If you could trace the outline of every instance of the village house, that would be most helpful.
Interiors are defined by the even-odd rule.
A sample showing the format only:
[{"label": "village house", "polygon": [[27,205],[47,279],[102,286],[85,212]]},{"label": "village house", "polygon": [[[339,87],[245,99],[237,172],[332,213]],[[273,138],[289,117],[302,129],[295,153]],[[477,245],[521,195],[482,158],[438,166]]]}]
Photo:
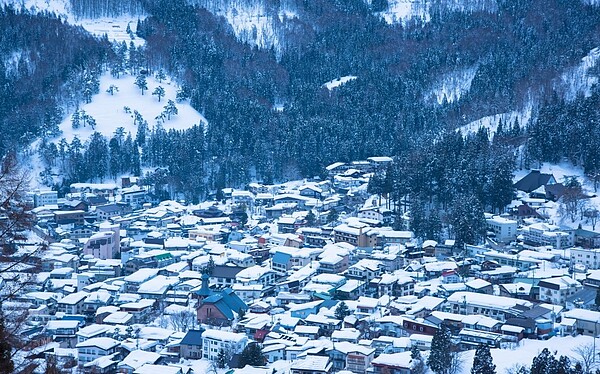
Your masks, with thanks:
[{"label": "village house", "polygon": [[108,337],[99,337],[95,338],[91,338],[77,344],[76,346],[78,353],[78,360],[80,367],[99,358],[107,356],[118,352],[118,349],[120,342]]},{"label": "village house", "polygon": [[563,276],[561,277],[549,278],[540,280],[538,284],[539,290],[539,299],[540,301],[558,305],[565,305],[568,298],[583,288],[580,282],[567,276]]},{"label": "village house", "polygon": [[202,342],[202,358],[210,360],[216,360],[221,350],[223,350],[229,354],[240,354],[249,342],[246,334],[228,332],[219,330],[206,330],[201,334]]}]

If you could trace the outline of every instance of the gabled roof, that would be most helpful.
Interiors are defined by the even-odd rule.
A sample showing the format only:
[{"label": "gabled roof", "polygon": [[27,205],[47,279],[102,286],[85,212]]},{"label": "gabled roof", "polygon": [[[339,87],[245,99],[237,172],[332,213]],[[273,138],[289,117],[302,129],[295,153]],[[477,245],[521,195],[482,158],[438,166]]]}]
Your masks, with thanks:
[{"label": "gabled roof", "polygon": [[537,170],[532,170],[530,173],[514,184],[515,188],[522,191],[529,193],[535,190],[541,186],[545,186],[550,183],[553,184],[555,180],[552,174],[544,174]]},{"label": "gabled roof", "polygon": [[193,345],[200,346],[202,343],[202,332],[204,331],[198,330],[189,330],[180,343],[182,345]]},{"label": "gabled roof", "polygon": [[200,305],[210,304],[215,306],[226,318],[231,319],[235,318],[233,312],[237,313],[241,310],[247,311],[248,307],[230,288],[226,288],[219,293],[218,294],[214,294],[203,300]]}]

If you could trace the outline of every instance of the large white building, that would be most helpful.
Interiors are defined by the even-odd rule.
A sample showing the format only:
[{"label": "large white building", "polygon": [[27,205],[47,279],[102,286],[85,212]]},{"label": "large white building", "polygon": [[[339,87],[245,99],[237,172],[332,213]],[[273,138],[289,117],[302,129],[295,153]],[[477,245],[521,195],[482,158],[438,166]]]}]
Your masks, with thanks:
[{"label": "large white building", "polygon": [[556,277],[541,280],[538,285],[539,287],[539,300],[545,302],[557,305],[565,305],[567,298],[583,288],[583,287],[578,281],[566,276]]},{"label": "large white building", "polygon": [[202,358],[210,360],[216,360],[222,348],[227,354],[238,354],[242,352],[248,343],[248,337],[242,333],[236,333],[219,330],[209,330],[204,331],[202,334]]},{"label": "large white building", "polygon": [[37,190],[33,193],[34,207],[56,205],[58,199],[58,195],[57,191],[47,190]]},{"label": "large white building", "polygon": [[574,245],[574,234],[572,230],[564,230],[558,226],[545,223],[535,223],[524,228],[522,233],[524,244],[531,246],[549,246],[555,249],[563,249],[568,248]]},{"label": "large white building", "polygon": [[486,219],[488,230],[494,232],[497,241],[506,243],[516,240],[517,230],[517,221],[509,219],[499,216],[493,216],[493,217]]},{"label": "large white building", "polygon": [[600,269],[600,249],[586,249],[578,247],[570,248],[570,258],[572,267],[576,265],[582,265],[586,267],[586,269],[591,269],[593,270]]}]

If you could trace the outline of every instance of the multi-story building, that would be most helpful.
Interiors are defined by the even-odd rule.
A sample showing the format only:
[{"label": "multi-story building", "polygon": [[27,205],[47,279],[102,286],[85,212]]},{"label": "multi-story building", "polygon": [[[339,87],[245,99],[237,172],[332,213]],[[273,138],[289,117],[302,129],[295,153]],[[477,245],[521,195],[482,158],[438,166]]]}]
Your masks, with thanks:
[{"label": "multi-story building", "polygon": [[202,334],[202,358],[210,360],[216,360],[219,354],[220,350],[223,350],[229,354],[238,354],[242,352],[248,343],[248,337],[242,333],[236,333],[219,330],[209,330],[204,331]]},{"label": "multi-story building", "polygon": [[564,249],[574,245],[574,231],[570,229],[564,229],[558,226],[545,223],[536,223],[524,228],[522,232],[524,245],[533,246],[549,246],[555,249]]},{"label": "multi-story building", "polygon": [[88,254],[103,260],[115,258],[120,251],[120,231],[119,224],[112,224],[108,222],[105,222],[100,225],[100,231],[89,238],[84,247],[84,254]]},{"label": "multi-story building", "polygon": [[496,241],[505,243],[510,242],[515,240],[517,235],[517,221],[509,219],[499,216],[495,216],[486,219],[487,225],[489,231],[493,231],[495,234]]},{"label": "multi-story building", "polygon": [[120,342],[114,339],[106,337],[100,337],[96,338],[92,338],[79,343],[76,346],[78,353],[78,361],[80,366],[82,366],[101,357],[104,357],[118,352]]},{"label": "multi-story building", "polygon": [[583,288],[580,282],[567,276],[551,278],[541,280],[538,284],[539,290],[539,300],[545,302],[557,305],[565,305],[567,298],[571,296]]},{"label": "multi-story building", "polygon": [[80,314],[83,312],[83,308],[84,302],[89,293],[81,291],[83,292],[77,292],[66,296],[58,301],[57,308],[57,312],[62,312],[68,314]]},{"label": "multi-story building", "polygon": [[359,222],[352,222],[354,223],[342,224],[337,226],[333,229],[334,239],[335,242],[345,242],[360,247],[372,247],[376,245],[377,238],[375,235],[367,236],[366,233],[372,228],[369,226]]},{"label": "multi-story building", "polygon": [[533,304],[528,301],[499,296],[468,292],[455,292],[446,299],[446,307],[447,311],[458,314],[473,315],[478,314],[493,318],[504,322],[508,319],[514,317],[531,308]]},{"label": "multi-story building", "polygon": [[47,190],[38,190],[33,193],[34,207],[46,206],[51,205],[57,205],[58,195],[57,191]]},{"label": "multi-story building", "polygon": [[582,265],[589,269],[593,270],[600,269],[600,249],[587,249],[578,247],[570,248],[570,252],[571,268],[575,265]]}]

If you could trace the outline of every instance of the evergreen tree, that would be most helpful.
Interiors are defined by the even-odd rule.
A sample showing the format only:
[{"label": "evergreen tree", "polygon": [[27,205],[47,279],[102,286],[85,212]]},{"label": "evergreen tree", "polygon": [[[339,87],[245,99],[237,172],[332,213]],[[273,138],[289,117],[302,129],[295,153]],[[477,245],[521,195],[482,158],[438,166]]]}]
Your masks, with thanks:
[{"label": "evergreen tree", "polygon": [[163,69],[159,69],[156,74],[155,76],[156,80],[160,83],[162,83],[162,81],[166,79],[166,77],[165,73]]},{"label": "evergreen tree", "polygon": [[160,102],[162,97],[164,97],[165,93],[165,91],[163,87],[161,86],[157,86],[152,93],[152,95],[157,96],[159,102]]},{"label": "evergreen tree", "polygon": [[474,195],[458,195],[455,199],[455,201],[451,208],[449,219],[452,226],[452,230],[455,236],[455,247],[461,251],[465,244],[479,244],[485,234],[486,224],[483,210],[479,201]]},{"label": "evergreen tree", "polygon": [[115,95],[113,94],[119,91],[119,90],[117,86],[111,84],[107,90],[105,91],[108,93],[112,96]]},{"label": "evergreen tree", "polygon": [[558,362],[552,353],[547,349],[549,348],[544,348],[538,356],[534,357],[530,371],[531,374],[557,374],[558,370]]},{"label": "evergreen tree", "polygon": [[80,125],[80,116],[79,109],[76,109],[72,115],[71,118],[71,124],[73,129],[79,129]]},{"label": "evergreen tree", "polygon": [[243,367],[247,365],[256,366],[260,366],[264,365],[266,360],[258,343],[254,342],[250,342],[244,349],[241,354],[240,359],[240,367]]},{"label": "evergreen tree", "polygon": [[330,209],[328,214],[327,217],[327,221],[328,223],[332,223],[336,221],[337,221],[339,215],[335,209]]},{"label": "evergreen tree", "polygon": [[305,218],[307,226],[312,226],[315,224],[316,218],[311,209],[306,216]]},{"label": "evergreen tree", "polygon": [[175,104],[176,103],[171,100],[168,100],[167,105],[163,108],[163,112],[166,114],[167,118],[167,120],[170,120],[172,115],[173,116],[174,116],[178,114],[178,110]]},{"label": "evergreen tree", "polygon": [[88,146],[85,154],[86,170],[88,177],[93,178],[97,177],[102,181],[108,174],[108,168],[109,156],[108,145],[105,137],[98,132],[94,132],[90,138]]},{"label": "evergreen tree", "polygon": [[225,351],[222,347],[219,351],[216,361],[216,364],[218,368],[222,369],[226,368],[227,364],[227,359]]},{"label": "evergreen tree", "polygon": [[347,305],[344,301],[340,301],[342,302],[339,302],[334,313],[336,319],[342,320],[346,317],[350,315],[351,313],[348,306]]},{"label": "evergreen tree", "polygon": [[202,273],[211,276],[213,273],[215,267],[215,263],[212,257],[213,256],[209,256],[209,260],[206,266],[202,269]]},{"label": "evergreen tree", "polygon": [[143,74],[138,74],[136,77],[135,82],[134,84],[141,90],[141,94],[143,95],[145,90],[149,89],[148,88],[146,78],[147,77]]},{"label": "evergreen tree", "polygon": [[450,374],[450,370],[452,366],[452,348],[451,335],[449,329],[443,324],[436,332],[432,340],[430,354],[427,363],[432,371],[437,374]]},{"label": "evergreen tree", "polygon": [[109,159],[110,175],[115,178],[124,170],[122,169],[123,165],[121,152],[121,146],[119,141],[117,137],[113,137],[109,142]]},{"label": "evergreen tree", "polygon": [[496,366],[493,362],[489,346],[484,344],[478,346],[475,353],[471,374],[496,374]]},{"label": "evergreen tree", "polygon": [[418,347],[414,344],[413,344],[411,348],[411,374],[424,374],[427,370],[424,360]]}]

